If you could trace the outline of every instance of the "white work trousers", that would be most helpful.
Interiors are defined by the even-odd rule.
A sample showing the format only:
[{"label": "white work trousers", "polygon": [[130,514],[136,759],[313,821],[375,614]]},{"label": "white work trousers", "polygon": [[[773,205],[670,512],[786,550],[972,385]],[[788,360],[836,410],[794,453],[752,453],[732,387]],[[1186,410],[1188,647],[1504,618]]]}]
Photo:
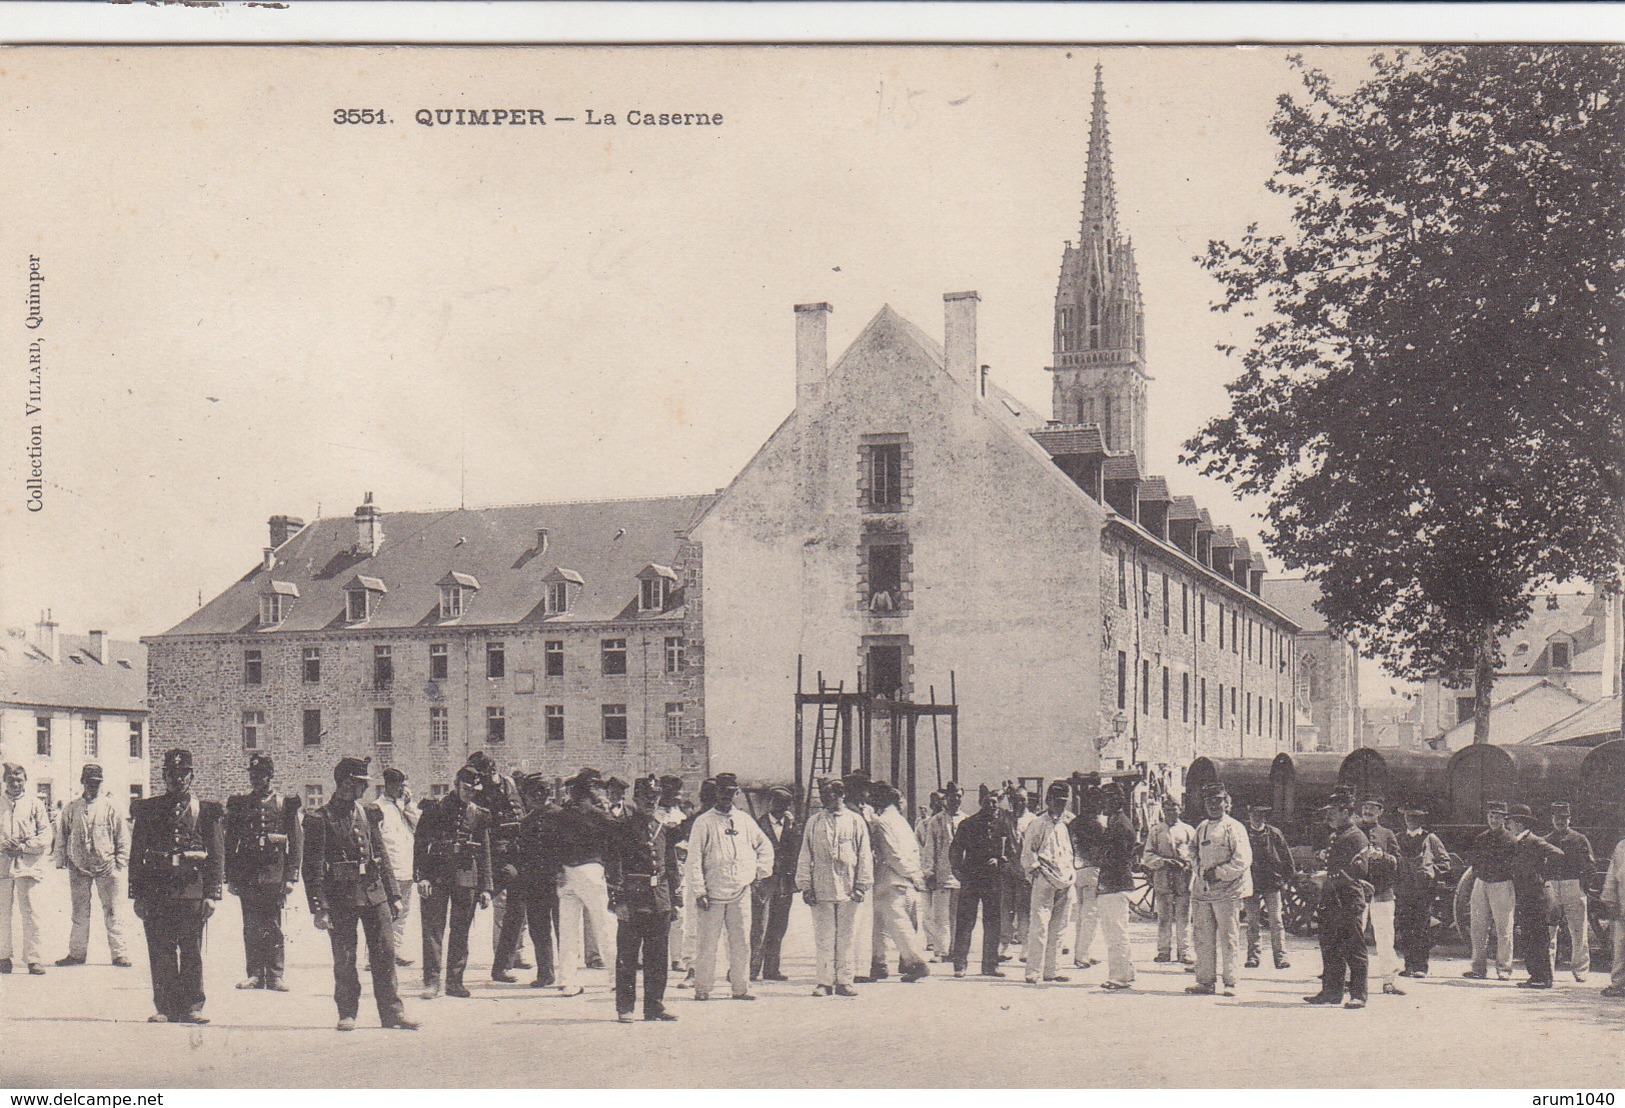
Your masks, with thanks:
[{"label": "white work trousers", "polygon": [[1097,900],[1098,894],[1099,869],[1091,866],[1078,870],[1074,888],[1074,912],[1075,929],[1072,948],[1074,964],[1080,968],[1089,961],[1099,919]]},{"label": "white work trousers", "polygon": [[1375,942],[1375,950],[1370,963],[1368,981],[1393,986],[1399,966],[1399,958],[1395,949],[1395,902],[1392,898],[1385,900],[1374,899],[1369,902],[1367,915]]},{"label": "white work trousers", "polygon": [[952,931],[959,893],[958,889],[943,888],[939,886],[926,894],[926,907],[924,924],[926,933],[926,943],[946,960],[952,949]]},{"label": "white work trousers", "polygon": [[0,878],[0,960],[10,960],[13,956],[12,906],[14,902],[20,915],[23,946],[22,961],[27,964],[39,964],[42,959],[40,947],[38,918],[32,897],[38,879],[30,877]]},{"label": "white work trousers", "polygon": [[1135,971],[1130,950],[1128,930],[1129,908],[1129,894],[1125,892],[1098,894],[1096,901],[1100,928],[1104,935],[1108,965],[1107,982],[1128,986],[1134,981]]},{"label": "white work trousers", "polygon": [[817,983],[824,986],[851,985],[854,979],[854,962],[855,932],[859,905],[851,901],[818,901],[812,907]]},{"label": "white work trousers", "polygon": [[727,934],[728,958],[728,977],[735,997],[749,992],[750,963],[751,893],[748,885],[737,897],[727,902],[710,901],[708,908],[695,907],[698,930],[696,960],[694,968],[696,998],[702,999],[708,996],[714,983],[717,948],[724,929]]},{"label": "white work trousers", "polygon": [[1056,977],[1058,957],[1070,922],[1071,886],[1057,884],[1040,871],[1032,877],[1028,929],[1025,950],[1026,976],[1048,980]]},{"label": "white work trousers", "polygon": [[1503,976],[1511,976],[1514,946],[1513,925],[1515,899],[1512,881],[1490,883],[1475,879],[1470,901],[1470,933],[1473,971],[1482,975],[1487,974],[1489,933],[1492,919],[1496,936],[1496,965],[1498,973]]},{"label": "white work trousers", "polygon": [[1193,899],[1192,908],[1197,984],[1214,987],[1221,973],[1224,985],[1233,989],[1237,981],[1237,967],[1241,959],[1241,939],[1239,922],[1241,903],[1239,899],[1204,901]]},{"label": "white work trousers", "polygon": [[598,948],[607,965],[615,965],[617,920],[609,911],[607,886],[601,863],[589,863],[563,867],[558,878],[559,922],[559,946],[556,959],[556,982],[563,989],[580,985],[584,959],[585,926],[590,926],[597,939]]},{"label": "white work trousers", "polygon": [[[1581,882],[1576,879],[1548,881],[1548,887],[1561,915],[1563,923],[1567,926],[1571,947],[1571,971],[1578,976],[1588,973],[1590,968],[1589,925],[1587,911],[1587,897]],[[1555,947],[1558,927],[1551,928],[1551,940]]]},{"label": "white work trousers", "polygon": [[877,887],[875,913],[898,952],[900,964],[905,971],[920,965],[925,960],[915,922],[919,906],[919,895],[913,887],[905,884],[885,884]]},{"label": "white work trousers", "polygon": [[85,959],[89,948],[91,906],[93,889],[100,898],[110,954],[113,959],[126,958],[126,949],[117,908],[121,900],[121,882],[116,870],[97,877],[84,875],[70,865],[68,869],[71,901],[71,926],[68,952],[71,958]]}]

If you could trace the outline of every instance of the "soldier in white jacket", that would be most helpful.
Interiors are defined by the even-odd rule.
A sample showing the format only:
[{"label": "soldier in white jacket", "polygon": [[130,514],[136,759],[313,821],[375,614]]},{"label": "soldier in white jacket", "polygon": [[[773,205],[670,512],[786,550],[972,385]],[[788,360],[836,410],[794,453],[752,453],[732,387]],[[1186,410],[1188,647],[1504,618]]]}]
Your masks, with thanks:
[{"label": "soldier in white jacket", "polygon": [[11,973],[13,968],[12,906],[15,901],[20,916],[23,944],[23,959],[31,975],[43,975],[37,911],[33,901],[33,892],[45,874],[44,861],[51,848],[53,839],[51,819],[44,803],[39,797],[26,792],[27,770],[21,764],[5,763],[3,767],[4,792],[0,794],[0,973]]},{"label": "soldier in white jacket", "polygon": [[1244,827],[1228,814],[1228,793],[1224,785],[1215,783],[1203,786],[1202,799],[1208,816],[1196,829],[1195,860],[1191,881],[1191,894],[1197,982],[1185,991],[1197,995],[1214,995],[1222,968],[1223,996],[1233,996],[1237,983],[1237,965],[1242,959],[1239,919],[1242,901],[1252,894],[1250,839]]},{"label": "soldier in white jacket", "polygon": [[695,971],[695,1000],[707,1000],[714,980],[717,945],[724,927],[728,934],[730,982],[735,1000],[754,1000],[749,992],[751,909],[751,884],[773,875],[774,849],[752,817],[733,805],[739,788],[735,774],[724,773],[716,775],[717,799],[714,807],[697,818],[689,836],[686,870],[687,895],[698,912],[699,933]]},{"label": "soldier in white jacket", "polygon": [[813,995],[853,997],[855,928],[857,921],[857,906],[864,902],[873,884],[873,859],[867,822],[859,815],[845,808],[845,784],[833,777],[822,782],[820,792],[823,807],[808,816],[796,871],[796,887],[812,910],[818,979]]}]

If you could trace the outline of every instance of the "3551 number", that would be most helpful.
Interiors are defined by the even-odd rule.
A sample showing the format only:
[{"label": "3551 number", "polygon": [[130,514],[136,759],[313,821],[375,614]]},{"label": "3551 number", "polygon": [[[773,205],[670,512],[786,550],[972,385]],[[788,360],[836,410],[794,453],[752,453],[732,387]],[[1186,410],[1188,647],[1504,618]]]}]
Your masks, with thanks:
[{"label": "3551 number", "polygon": [[388,124],[390,121],[383,109],[366,109],[341,108],[333,110],[333,124]]}]

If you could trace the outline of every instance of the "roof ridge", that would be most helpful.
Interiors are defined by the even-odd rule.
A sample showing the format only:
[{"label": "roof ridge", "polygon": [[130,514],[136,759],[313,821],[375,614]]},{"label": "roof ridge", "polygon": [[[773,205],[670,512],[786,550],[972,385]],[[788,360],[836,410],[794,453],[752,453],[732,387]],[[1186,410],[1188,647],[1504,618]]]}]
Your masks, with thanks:
[{"label": "roof ridge", "polygon": [[[414,508],[379,511],[385,517],[407,515],[427,515],[444,516],[464,512],[476,512],[512,509],[662,501],[670,501],[713,497],[717,494],[715,489],[704,492],[648,496],[581,498],[548,501],[489,504],[451,508]],[[347,521],[352,518],[347,515],[320,516],[310,521],[307,527],[321,522],[337,520]]]}]

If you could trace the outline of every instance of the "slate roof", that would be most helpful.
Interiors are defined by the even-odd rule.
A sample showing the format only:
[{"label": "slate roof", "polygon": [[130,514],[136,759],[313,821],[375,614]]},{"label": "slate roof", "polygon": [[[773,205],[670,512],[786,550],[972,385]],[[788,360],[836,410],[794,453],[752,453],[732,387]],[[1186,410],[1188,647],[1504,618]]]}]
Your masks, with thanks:
[{"label": "slate roof", "polygon": [[1301,578],[1270,578],[1266,577],[1261,584],[1261,596],[1269,604],[1289,617],[1306,633],[1322,633],[1328,630],[1326,620],[1313,606],[1321,594],[1318,583]]},{"label": "slate roof", "polygon": [[1143,502],[1169,502],[1173,501],[1166,479],[1160,476],[1149,476],[1142,481],[1139,488],[1139,499]]},{"label": "slate roof", "polygon": [[1212,549],[1229,548],[1235,549],[1238,545],[1233,532],[1229,526],[1220,526],[1214,532],[1211,542]]},{"label": "slate roof", "polygon": [[1133,451],[1112,455],[1106,458],[1103,469],[1103,480],[1108,481],[1118,481],[1139,480],[1141,476],[1138,460]]},{"label": "slate roof", "polygon": [[[1597,595],[1591,590],[1573,590],[1555,597],[1556,609],[1548,608],[1549,600],[1536,596],[1531,614],[1523,625],[1502,638],[1500,644],[1504,661],[1497,673],[1519,675],[1543,671],[1549,667],[1549,639],[1555,634],[1566,632],[1575,639],[1570,669],[1575,670],[1598,667],[1601,657],[1586,657],[1602,637],[1593,626],[1600,613],[1594,610]],[[1519,644],[1526,644],[1526,650],[1518,651]]]},{"label": "slate roof", "polygon": [[1102,434],[1098,426],[1094,424],[1078,424],[1043,428],[1031,432],[1032,437],[1053,457],[1072,455],[1105,455],[1106,451]]},{"label": "slate roof", "polygon": [[[355,551],[356,525],[350,516],[316,519],[276,550],[276,566],[268,572],[258,566],[188,618],[157,637],[260,633],[258,597],[270,580],[286,582],[299,589],[282,623],[264,632],[303,632],[354,627],[369,629],[587,622],[674,617],[678,611],[638,614],[638,574],[646,565],[675,562],[679,537],[715,497],[711,494],[664,498],[567,502],[425,512],[381,512],[385,539],[375,556]],[[388,590],[376,600],[372,617],[360,625],[346,622],[344,587],[359,574],[378,579]],[[452,573],[470,576],[479,582],[459,618],[439,619],[439,582]],[[561,566],[566,578],[578,573],[583,584],[572,592],[570,611],[563,615],[544,615],[545,579]],[[548,550],[538,552],[537,528],[549,529]]]},{"label": "slate roof", "polygon": [[0,638],[0,702],[41,706],[146,712],[146,647],[138,642],[108,640],[108,665],[97,661],[88,636],[59,634],[59,662],[54,663],[22,637]]},{"label": "slate roof", "polygon": [[1191,496],[1177,496],[1172,498],[1172,502],[1168,512],[1168,518],[1170,522],[1179,521],[1193,521],[1200,522],[1202,513]]},{"label": "slate roof", "polygon": [[[1578,709],[1585,706],[1585,701],[1571,691],[1543,679],[1511,696],[1492,705],[1490,712],[1490,741],[1499,745],[1522,744],[1535,734],[1571,716]],[[1433,749],[1454,751],[1472,742],[1475,720],[1469,718],[1426,741]]]},{"label": "slate roof", "polygon": [[1567,744],[1589,746],[1620,737],[1622,718],[1621,696],[1615,695],[1588,705],[1571,715],[1523,739],[1522,744],[1535,745]]}]

